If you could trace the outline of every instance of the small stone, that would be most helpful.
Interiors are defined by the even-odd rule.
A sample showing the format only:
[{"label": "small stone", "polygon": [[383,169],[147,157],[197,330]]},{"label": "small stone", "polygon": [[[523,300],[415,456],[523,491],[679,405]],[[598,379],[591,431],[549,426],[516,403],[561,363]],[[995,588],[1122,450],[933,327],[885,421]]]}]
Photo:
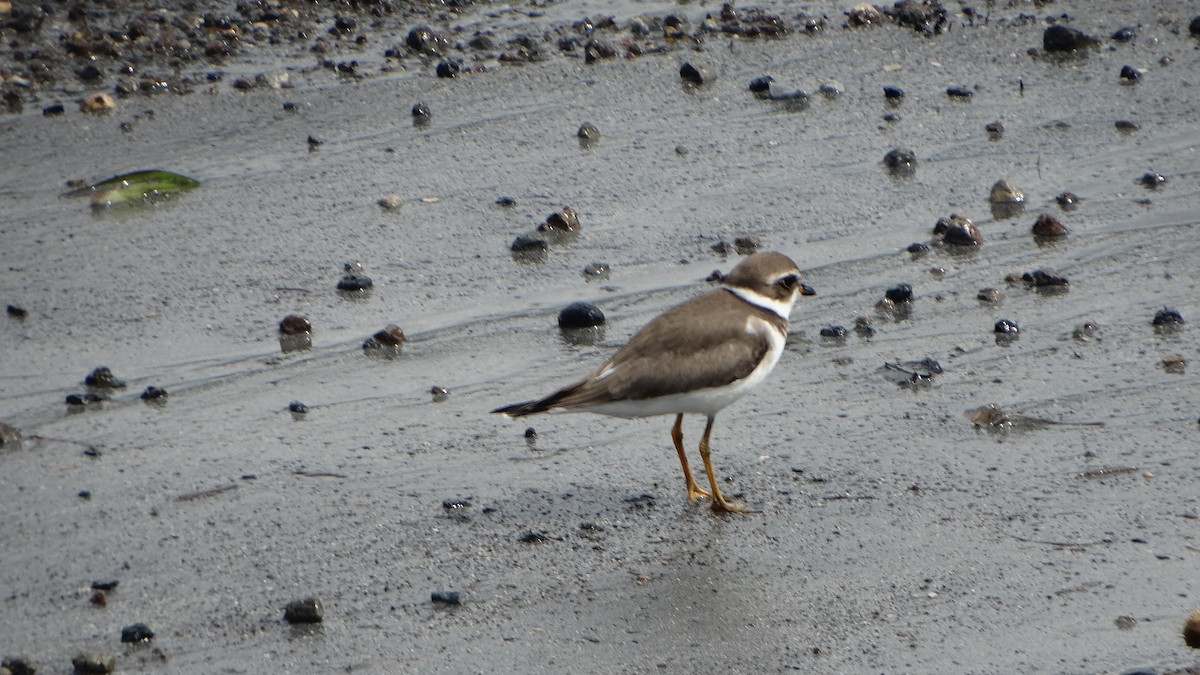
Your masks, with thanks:
[{"label": "small stone", "polygon": [[145,623],[137,623],[124,627],[121,632],[121,642],[126,643],[132,643],[147,642],[153,639],[155,634]]},{"label": "small stone", "polygon": [[119,584],[119,580],[112,579],[114,580],[107,580],[93,581],[90,585],[92,589],[106,591],[110,591],[116,589]]},{"label": "small stone", "polygon": [[1134,629],[1137,623],[1133,616],[1122,615],[1124,616],[1119,616],[1113,621],[1118,630],[1128,631]]},{"label": "small stone", "polygon": [[1018,325],[1013,321],[1005,319],[1001,319],[995,323],[994,332],[998,334],[1011,335],[1019,334],[1020,330]]},{"label": "small stone", "polygon": [[886,122],[892,123],[897,122],[901,120],[901,117],[898,113],[890,112],[882,115],[881,119]]},{"label": "small stone", "polygon": [[321,600],[311,597],[290,602],[285,607],[284,618],[288,623],[297,624],[309,624],[323,622],[323,609]]},{"label": "small stone", "polygon": [[285,335],[290,335],[307,334],[312,332],[312,326],[308,317],[302,315],[292,314],[284,317],[279,324],[279,333]]},{"label": "small stone", "polygon": [[103,590],[94,590],[89,600],[90,603],[98,607],[103,607],[107,606],[107,593]]},{"label": "small stone", "polygon": [[1156,189],[1166,184],[1167,180],[1163,175],[1155,173],[1147,172],[1137,181],[1143,186],[1149,189]]},{"label": "small stone", "polygon": [[75,673],[90,675],[101,675],[113,672],[115,668],[116,662],[114,656],[98,652],[92,652],[88,653],[81,653],[72,658],[72,663]]},{"label": "small stone", "polygon": [[884,155],[883,161],[886,166],[891,169],[902,169],[915,167],[917,160],[914,152],[908,149],[902,148],[894,148]]},{"label": "small stone", "polygon": [[588,280],[599,280],[608,278],[610,271],[610,265],[606,262],[594,262],[587,265],[583,270],[584,277]]},{"label": "small stone", "polygon": [[596,305],[585,302],[573,302],[563,309],[558,316],[558,326],[564,330],[595,327],[605,323],[605,317],[603,313]]},{"label": "small stone", "polygon": [[571,207],[564,207],[563,209],[548,216],[545,222],[538,227],[538,231],[578,232],[581,228],[577,213]]},{"label": "small stone", "polygon": [[760,247],[761,243],[758,237],[751,235],[744,235],[735,238],[733,244],[737,253],[744,255],[748,255],[757,251]]},{"label": "small stone", "polygon": [[1135,83],[1141,80],[1142,74],[1139,70],[1129,65],[1124,65],[1121,70],[1119,75],[1122,80],[1131,83]]},{"label": "small stone", "polygon": [[112,97],[108,94],[104,92],[94,92],[85,96],[80,103],[80,109],[83,113],[92,114],[106,114],[115,110],[115,103]]},{"label": "small stone", "polygon": [[1041,268],[1022,274],[1022,280],[1027,284],[1037,287],[1045,287],[1066,286],[1070,284],[1066,277],[1060,275],[1051,268]]},{"label": "small stone", "polygon": [[1060,220],[1049,214],[1040,214],[1032,227],[1032,233],[1035,237],[1044,238],[1059,238],[1068,235],[1070,231]]},{"label": "small stone", "polygon": [[548,242],[544,239],[538,238],[523,234],[517,236],[510,245],[510,249],[514,252],[521,252],[546,251],[548,248]]},{"label": "small stone", "polygon": [[1166,372],[1173,374],[1184,374],[1187,362],[1186,358],[1181,354],[1176,353],[1163,357],[1161,361],[1162,366]]},{"label": "small stone", "polygon": [[[1182,634],[1186,645],[1191,648],[1196,649],[1200,649],[1200,608],[1193,611],[1190,616],[1184,624]],[[1193,23],[1194,26],[1200,25],[1200,16]],[[1193,34],[1200,34],[1200,30],[1194,30]],[[15,669],[13,675],[17,675]]]},{"label": "small stone", "polygon": [[543,543],[549,540],[545,534],[532,531],[527,531],[518,538],[518,541],[522,543],[533,544]]},{"label": "small stone", "polygon": [[3,659],[0,663],[0,667],[8,670],[11,675],[36,675],[37,667],[30,659],[23,657],[16,657],[10,656]]},{"label": "small stone", "polygon": [[954,245],[967,246],[977,246],[982,244],[982,236],[979,230],[968,217],[957,213],[941,219],[936,223],[933,231],[934,235],[941,235],[945,243]]},{"label": "small stone", "polygon": [[873,337],[876,331],[871,324],[872,322],[870,318],[865,316],[858,316],[854,322],[854,332],[860,337],[865,339]]},{"label": "small stone", "polygon": [[582,141],[594,142],[599,140],[600,136],[600,131],[592,122],[584,122],[579,128],[576,135]]},{"label": "small stone", "polygon": [[110,388],[114,389],[126,387],[126,383],[114,376],[111,370],[108,367],[102,366],[93,370],[90,374],[86,376],[84,383],[89,387],[102,388]]},{"label": "small stone", "polygon": [[985,124],[985,129],[988,134],[990,140],[998,140],[1004,135],[1005,128],[1002,122],[998,120]]},{"label": "small stone", "polygon": [[93,393],[87,393],[83,394],[68,394],[65,398],[65,404],[73,406],[89,406],[99,404],[106,400],[103,396]]},{"label": "small stone", "polygon": [[45,106],[43,109],[43,115],[48,117],[53,116],[62,116],[65,112],[65,106],[61,103],[55,103]]},{"label": "small stone", "polygon": [[848,333],[847,329],[840,325],[831,325],[822,327],[819,331],[819,335],[824,338],[835,339],[844,339],[847,337]]},{"label": "small stone", "polygon": [[517,203],[516,199],[510,196],[506,195],[502,195],[496,199],[495,203],[499,206],[508,208],[516,205]]},{"label": "small stone", "polygon": [[337,290],[347,292],[363,292],[373,287],[373,282],[371,278],[365,274],[351,273],[344,274],[337,284]]},{"label": "small stone", "polygon": [[1008,204],[1013,203],[1021,203],[1025,201],[1025,196],[1023,192],[1008,180],[999,180],[991,188],[989,199],[992,203]]},{"label": "small stone", "polygon": [[288,405],[288,411],[297,415],[303,415],[309,413],[309,407],[305,404],[299,401],[293,400]]},{"label": "small stone", "polygon": [[378,199],[377,204],[382,208],[386,210],[393,210],[398,209],[403,205],[404,201],[400,195],[396,194],[388,194]]},{"label": "small stone", "polygon": [[416,102],[411,109],[411,114],[414,119],[427,120],[432,116],[431,110],[424,102]]},{"label": "small stone", "polygon": [[390,324],[377,332],[365,341],[363,345],[363,350],[388,350],[395,351],[399,349],[407,339],[402,330],[396,324]]},{"label": "small stone", "polygon": [[1200,36],[1200,15],[1195,16],[1189,24],[1189,33],[1193,36]]},{"label": "small stone", "polygon": [[985,288],[978,291],[976,297],[977,301],[993,304],[997,304],[1003,301],[1003,293],[997,289],[991,288]]},{"label": "small stone", "polygon": [[967,99],[972,97],[975,92],[965,87],[959,86],[951,86],[947,88],[946,93],[949,97]]},{"label": "small stone", "polygon": [[1126,42],[1132,40],[1136,37],[1136,33],[1134,27],[1121,27],[1114,32],[1111,36],[1111,39],[1118,42]]},{"label": "small stone", "polygon": [[925,254],[929,252],[929,246],[922,242],[912,242],[905,250],[915,256]]},{"label": "small stone", "polygon": [[1168,307],[1164,307],[1157,311],[1152,321],[1152,325],[1156,327],[1173,326],[1180,326],[1185,323],[1183,318],[1179,311]]},{"label": "small stone", "polygon": [[528,427],[524,432],[523,436],[527,439],[534,439],[538,436],[536,430],[532,427]]},{"label": "small stone", "polygon": [[1076,29],[1061,25],[1054,25],[1045,29],[1043,36],[1043,49],[1047,52],[1069,52],[1092,45],[1099,41]]},{"label": "small stone", "polygon": [[168,392],[164,389],[152,385],[147,387],[140,395],[140,399],[147,401],[152,401],[161,402],[166,400],[168,396]]},{"label": "small stone", "polygon": [[310,149],[310,150],[314,150],[323,145],[324,141],[310,134],[307,138],[307,143]]},{"label": "small stone", "polygon": [[894,303],[898,303],[911,302],[913,298],[913,290],[911,284],[905,283],[901,283],[894,287],[888,289],[885,293],[885,297]]},{"label": "small stone", "polygon": [[700,67],[694,65],[688,62],[686,62],[681,65],[679,73],[682,80],[688,83],[698,86],[703,85],[708,78],[706,70]]},{"label": "small stone", "polygon": [[22,441],[21,432],[16,428],[0,421],[0,448],[9,447],[19,447]]},{"label": "small stone", "polygon": [[834,80],[820,85],[818,92],[827,99],[836,99],[843,95],[845,91],[844,86]]},{"label": "small stone", "polygon": [[449,390],[445,387],[435,385],[429,388],[433,403],[440,403],[446,401],[449,397]]},{"label": "small stone", "polygon": [[1054,197],[1057,203],[1063,210],[1072,210],[1077,207],[1080,198],[1072,192],[1063,192]]},{"label": "small stone", "polygon": [[903,100],[906,94],[902,88],[895,86],[883,86],[884,97],[890,102],[894,103],[898,103]]},{"label": "small stone", "polygon": [[1099,325],[1091,321],[1087,321],[1074,327],[1072,335],[1073,339],[1084,342],[1089,341],[1097,335],[1099,330]]},{"label": "small stone", "polygon": [[771,84],[775,79],[769,75],[764,75],[754,78],[749,84],[749,91],[758,94],[762,94],[769,93]]},{"label": "small stone", "polygon": [[1132,133],[1140,130],[1140,125],[1130,120],[1121,119],[1115,121],[1114,125],[1117,130],[1127,133]]},{"label": "small stone", "polygon": [[16,319],[22,319],[26,318],[28,314],[27,310],[21,307],[10,304],[6,305],[6,313],[7,315]]},{"label": "small stone", "polygon": [[456,77],[461,71],[461,67],[459,63],[449,60],[443,60],[437,64],[436,69],[437,77],[447,79]]},{"label": "small stone", "polygon": [[456,606],[461,605],[461,594],[457,591],[446,591],[436,590],[431,592],[431,602],[437,604],[442,604]]}]

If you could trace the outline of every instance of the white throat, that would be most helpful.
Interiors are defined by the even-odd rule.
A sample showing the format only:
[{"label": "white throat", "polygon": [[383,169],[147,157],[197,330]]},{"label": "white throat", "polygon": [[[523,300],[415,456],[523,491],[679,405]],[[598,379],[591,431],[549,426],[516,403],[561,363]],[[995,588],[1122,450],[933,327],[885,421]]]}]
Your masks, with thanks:
[{"label": "white throat", "polygon": [[726,286],[721,287],[733,293],[743,300],[753,305],[774,313],[785,321],[788,321],[796,299],[796,293],[793,292],[788,301],[779,301],[768,297],[749,289]]}]

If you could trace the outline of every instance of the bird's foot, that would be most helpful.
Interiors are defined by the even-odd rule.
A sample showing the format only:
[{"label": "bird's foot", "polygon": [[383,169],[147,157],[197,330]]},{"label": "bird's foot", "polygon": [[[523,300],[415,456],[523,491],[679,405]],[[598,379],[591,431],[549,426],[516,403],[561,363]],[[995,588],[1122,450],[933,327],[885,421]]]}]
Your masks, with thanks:
[{"label": "bird's foot", "polygon": [[694,503],[701,498],[708,498],[711,496],[708,491],[700,487],[693,481],[688,486],[688,496],[690,501]]},{"label": "bird's foot", "polygon": [[744,504],[738,503],[731,503],[718,496],[718,498],[714,498],[710,506],[711,510],[715,513],[754,513],[758,511]]}]

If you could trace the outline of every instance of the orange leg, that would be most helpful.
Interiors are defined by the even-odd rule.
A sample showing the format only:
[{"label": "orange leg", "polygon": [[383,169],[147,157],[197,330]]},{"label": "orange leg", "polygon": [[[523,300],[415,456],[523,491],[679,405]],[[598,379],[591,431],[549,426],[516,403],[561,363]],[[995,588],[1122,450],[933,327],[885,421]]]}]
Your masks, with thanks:
[{"label": "orange leg", "polygon": [[715,416],[709,416],[699,448],[701,456],[703,460],[710,485],[712,498],[711,509],[715,512],[730,512],[739,513],[749,511],[745,505],[727,502],[720,491],[710,458],[710,438]]},{"label": "orange leg", "polygon": [[709,493],[698,486],[691,473],[682,442],[683,438],[682,431],[682,426],[683,414],[678,414],[674,425],[671,432],[671,436],[678,454],[683,471],[687,487],[689,499],[694,502],[701,497],[709,497]]}]

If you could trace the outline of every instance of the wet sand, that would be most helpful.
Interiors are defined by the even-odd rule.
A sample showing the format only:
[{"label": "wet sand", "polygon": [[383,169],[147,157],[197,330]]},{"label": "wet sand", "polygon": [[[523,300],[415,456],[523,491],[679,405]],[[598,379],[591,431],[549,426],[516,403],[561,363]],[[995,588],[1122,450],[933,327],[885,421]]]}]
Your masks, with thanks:
[{"label": "wet sand", "polygon": [[[235,91],[227,80],[187,96],[121,99],[113,115],[42,117],[37,109],[0,118],[0,302],[26,308],[26,318],[0,317],[0,420],[23,431],[21,448],[0,447],[0,655],[27,655],[46,672],[65,672],[78,651],[113,653],[121,670],[152,672],[680,672],[719,668],[736,672],[1193,672],[1200,662],[1179,636],[1182,622],[1199,603],[1200,467],[1195,363],[1174,374],[1160,365],[1172,353],[1195,361],[1200,204],[1195,95],[1200,65],[1189,4],[1061,3],[1000,9],[931,39],[895,25],[844,31],[840,6],[805,8],[829,16],[828,30],[764,41],[711,36],[702,48],[591,64],[561,56],[438,80],[431,63],[350,82],[300,59],[229,64],[229,70],[290,72],[294,89]],[[657,312],[706,288],[706,275],[737,263],[711,246],[745,234],[796,259],[817,294],[797,303],[787,351],[768,382],[717,418],[713,457],[726,489],[762,512],[721,519],[687,500],[664,418],[629,421],[561,414],[512,423],[486,411],[546,393],[595,366]],[[99,210],[60,196],[68,179],[94,180],[151,167],[199,178],[201,188],[148,208]],[[584,231],[534,263],[515,260],[507,246],[563,205],[578,210]],[[1040,17],[1065,13],[1103,44],[1074,59],[1039,54],[1045,22],[1018,20],[1022,10]],[[979,249],[905,252],[953,211],[970,215],[985,237]],[[573,345],[558,333],[556,313],[571,300],[596,302],[610,318],[597,345]],[[101,364],[129,383],[97,408],[77,411],[62,403]],[[813,95],[804,111],[753,97],[746,84],[760,74]],[[281,354],[276,325],[288,313],[306,313],[314,324],[312,350]],[[1059,423],[976,430],[966,412],[986,404]],[[993,219],[987,193],[997,179],[1009,179],[1028,195],[1023,215]],[[364,356],[362,340],[392,322],[411,340],[395,360]],[[934,358],[945,371],[917,387],[902,386],[883,364]],[[324,602],[324,623],[299,629],[282,622],[284,604],[311,595]],[[1067,293],[1043,293],[1004,277],[1049,266],[1070,279]],[[376,288],[354,300],[334,290],[344,262],[362,261]],[[911,282],[916,298],[903,321],[874,309],[888,287]],[[1073,232],[1064,241],[1038,244],[1028,232],[1038,213],[1056,214]],[[819,330],[870,316],[876,335],[829,342]],[[893,147],[911,148],[919,160],[912,177],[891,176],[881,160]],[[715,77],[699,89],[679,82],[681,62],[703,63]],[[1188,320],[1180,332],[1157,333],[1150,321],[1166,305]],[[121,645],[120,629],[143,621],[157,634],[150,645]],[[90,605],[91,581],[119,579],[104,608]],[[1000,318],[1020,324],[1020,339],[1001,346],[991,330]],[[600,128],[600,142],[583,149],[574,133],[585,120]],[[599,260],[612,266],[608,280],[588,281],[581,270]],[[415,127],[409,109],[420,100],[434,111],[430,124]],[[162,407],[137,399],[149,384],[170,392]],[[436,590],[460,591],[460,607],[431,604]],[[907,90],[898,108],[884,102],[884,84]],[[1126,63],[1146,71],[1136,86],[1117,76]],[[1158,191],[1137,185],[1146,171],[1168,177]],[[985,286],[1004,292],[998,307],[975,299]],[[1074,212],[1053,202],[1065,190],[1083,198]],[[1138,28],[1130,44],[1106,39],[1125,24]],[[1071,337],[1085,320],[1101,327],[1092,340]],[[816,88],[836,79],[845,94],[828,100]],[[406,203],[384,211],[375,200],[395,192]],[[976,91],[966,102],[945,95],[951,85]],[[1119,118],[1141,124],[1133,135],[1113,128]],[[296,399],[311,407],[299,420],[286,409]],[[684,440],[694,445],[702,425],[691,419]],[[999,141],[983,129],[996,119],[1006,127]],[[449,399],[435,404],[430,387],[448,387]],[[694,25],[704,10],[682,5]]]}]

